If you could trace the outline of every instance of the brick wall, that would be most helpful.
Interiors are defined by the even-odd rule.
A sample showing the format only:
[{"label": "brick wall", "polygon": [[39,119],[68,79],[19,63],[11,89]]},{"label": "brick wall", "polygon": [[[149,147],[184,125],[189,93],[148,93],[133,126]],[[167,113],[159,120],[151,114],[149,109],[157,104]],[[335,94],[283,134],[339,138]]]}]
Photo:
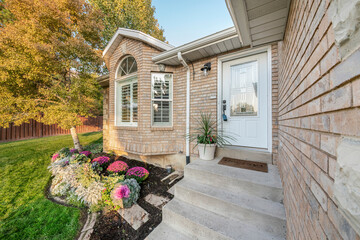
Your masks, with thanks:
[{"label": "brick wall", "polygon": [[278,77],[279,79],[278,72],[278,66],[279,62],[278,57],[279,59],[278,52],[278,44],[272,44],[271,47],[271,61],[272,67],[271,71],[272,85],[271,97],[272,105],[272,138],[272,150],[273,164],[276,164],[278,159],[278,147],[279,143],[278,134]]},{"label": "brick wall", "polygon": [[284,200],[287,217],[287,229],[288,239],[358,239],[359,237],[340,213],[334,200],[333,189],[336,161],[336,148],[341,136],[360,136],[360,113],[359,90],[360,80],[354,68],[354,59],[360,60],[359,52],[355,52],[352,56],[341,60],[338,47],[334,44],[334,33],[329,16],[329,1],[297,0],[291,2],[288,21],[283,43],[279,43],[279,93],[278,97],[279,117],[279,151],[278,164],[284,187]]}]

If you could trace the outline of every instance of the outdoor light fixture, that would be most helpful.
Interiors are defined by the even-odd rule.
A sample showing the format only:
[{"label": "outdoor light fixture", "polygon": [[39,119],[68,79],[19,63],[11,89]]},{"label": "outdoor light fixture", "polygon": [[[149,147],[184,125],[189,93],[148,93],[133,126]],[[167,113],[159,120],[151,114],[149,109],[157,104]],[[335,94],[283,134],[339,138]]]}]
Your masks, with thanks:
[{"label": "outdoor light fixture", "polygon": [[209,71],[211,70],[211,62],[209,62],[203,65],[205,66],[202,68],[201,67],[201,71],[203,71],[204,76],[207,76]]}]

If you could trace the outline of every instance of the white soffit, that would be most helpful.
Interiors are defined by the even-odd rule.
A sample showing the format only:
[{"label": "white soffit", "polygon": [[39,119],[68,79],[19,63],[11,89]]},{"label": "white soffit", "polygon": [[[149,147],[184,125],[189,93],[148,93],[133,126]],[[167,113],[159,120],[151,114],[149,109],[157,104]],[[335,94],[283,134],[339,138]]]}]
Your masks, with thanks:
[{"label": "white soffit", "polygon": [[181,65],[177,57],[177,53],[181,52],[183,57],[188,61],[193,61],[226,52],[236,49],[241,48],[243,45],[240,40],[237,33],[235,27],[232,27],[221,31],[199,39],[180,46],[154,56],[152,59],[156,64],[175,65]]},{"label": "white soffit", "polygon": [[103,57],[106,58],[112,54],[115,50],[124,37],[125,37],[141,41],[153,47],[162,51],[166,51],[171,49],[175,47],[171,45],[157,39],[151,36],[140,31],[129,29],[123,28],[119,28],[112,38],[111,39],[106,47],[103,52]]},{"label": "white soffit", "polygon": [[286,26],[289,8],[291,0],[225,0],[230,14],[242,42],[246,45],[256,46],[282,40],[283,38]]}]

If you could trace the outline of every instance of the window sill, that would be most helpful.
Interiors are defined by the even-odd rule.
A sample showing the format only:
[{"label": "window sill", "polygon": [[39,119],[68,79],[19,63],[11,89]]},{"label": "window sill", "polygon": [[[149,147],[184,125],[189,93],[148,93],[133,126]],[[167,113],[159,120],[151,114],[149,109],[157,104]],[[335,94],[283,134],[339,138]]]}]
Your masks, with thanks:
[{"label": "window sill", "polygon": [[152,126],[151,129],[151,131],[173,131],[173,126],[167,126],[169,127],[163,126],[164,127],[158,126]]},{"label": "window sill", "polygon": [[136,131],[138,130],[138,126],[114,126],[114,129],[119,130],[125,130]]}]

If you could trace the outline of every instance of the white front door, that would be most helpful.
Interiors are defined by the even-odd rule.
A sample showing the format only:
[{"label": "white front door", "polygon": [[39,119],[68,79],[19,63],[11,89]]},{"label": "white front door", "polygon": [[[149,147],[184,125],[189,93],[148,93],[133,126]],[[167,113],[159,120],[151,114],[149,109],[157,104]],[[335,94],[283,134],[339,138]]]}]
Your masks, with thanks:
[{"label": "white front door", "polygon": [[[222,125],[224,133],[230,135],[235,139],[231,141],[231,145],[261,148],[268,148],[268,115],[269,117],[268,108],[268,70],[267,53],[262,53],[225,62],[223,62],[222,95],[222,104],[221,111],[228,117],[226,122],[222,116]],[[226,105],[226,110],[223,111],[223,105]]]}]

